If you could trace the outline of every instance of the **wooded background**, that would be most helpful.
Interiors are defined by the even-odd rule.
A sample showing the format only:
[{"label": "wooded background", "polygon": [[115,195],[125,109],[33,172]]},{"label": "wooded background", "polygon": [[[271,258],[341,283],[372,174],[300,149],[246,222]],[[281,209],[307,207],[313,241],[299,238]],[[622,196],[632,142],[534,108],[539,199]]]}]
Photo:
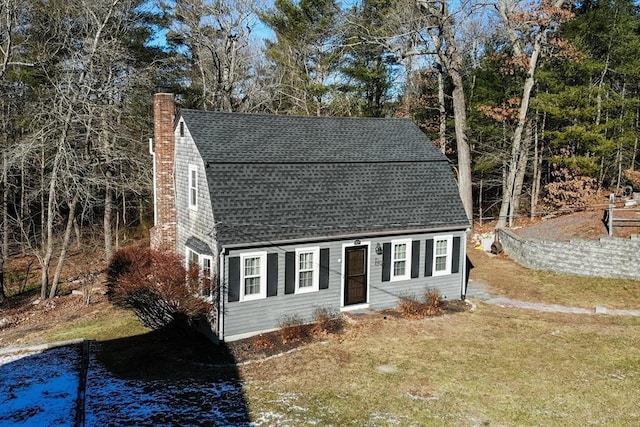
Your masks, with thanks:
[{"label": "wooded background", "polygon": [[564,1],[473,0],[458,2],[419,0],[364,0],[345,4],[331,0],[278,0],[262,3],[250,0],[0,0],[0,117],[2,154],[0,176],[0,260],[21,252],[36,257],[41,267],[41,297],[55,296],[68,247],[101,240],[105,259],[133,227],[147,228],[152,217],[151,159],[147,148],[152,129],[152,94],[157,91],[174,92],[181,107],[211,110],[281,114],[394,117],[412,118],[452,161],[467,214],[476,220],[495,219],[501,227],[519,218],[586,207],[593,196],[625,185],[624,171],[636,168],[640,114],[640,14],[632,0]]}]

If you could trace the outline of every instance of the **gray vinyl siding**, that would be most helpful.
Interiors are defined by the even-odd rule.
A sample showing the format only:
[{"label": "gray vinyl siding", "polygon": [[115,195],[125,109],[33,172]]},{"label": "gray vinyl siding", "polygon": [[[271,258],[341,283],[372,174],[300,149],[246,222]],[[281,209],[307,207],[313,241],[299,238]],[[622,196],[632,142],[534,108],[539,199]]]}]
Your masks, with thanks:
[{"label": "gray vinyl siding", "polygon": [[[224,339],[232,339],[236,336],[244,336],[277,329],[282,320],[289,316],[295,315],[306,322],[312,322],[315,309],[321,306],[337,312],[343,309],[343,245],[354,246],[353,240],[338,241],[303,243],[296,245],[256,248],[244,250],[231,250],[225,257],[225,270],[223,283],[229,283],[228,259],[245,253],[262,251],[278,254],[278,286],[277,295],[257,300],[233,302],[224,301]],[[420,297],[429,289],[437,290],[444,299],[453,300],[461,298],[465,256],[460,256],[458,273],[426,278],[424,268],[426,260],[425,240],[438,236],[450,235],[466,239],[464,231],[430,233],[388,237],[361,238],[361,244],[368,244],[368,307],[375,309],[385,309],[397,306],[399,297],[406,295],[414,295]],[[303,294],[285,294],[285,252],[293,252],[296,248],[317,246],[321,249],[329,247],[329,289]],[[375,253],[376,245],[404,238],[420,241],[419,277],[402,281],[382,281],[382,256]],[[465,249],[462,243],[461,250]]]},{"label": "gray vinyl siding", "polygon": [[[257,300],[234,302],[225,301],[224,312],[224,337],[275,330],[286,316],[296,315],[305,322],[312,322],[313,312],[320,307],[326,308],[338,312],[340,308],[340,270],[335,271],[336,266],[341,266],[338,261],[341,256],[334,243],[314,243],[295,246],[287,246],[260,248],[254,248],[244,251],[231,251],[229,256],[225,256],[225,283],[229,283],[229,273],[226,262],[230,256],[239,256],[244,252],[255,252],[264,251],[278,254],[278,280],[277,295]],[[302,294],[285,294],[285,253],[300,247],[317,246],[321,248],[330,248],[329,273],[329,288]]]}]

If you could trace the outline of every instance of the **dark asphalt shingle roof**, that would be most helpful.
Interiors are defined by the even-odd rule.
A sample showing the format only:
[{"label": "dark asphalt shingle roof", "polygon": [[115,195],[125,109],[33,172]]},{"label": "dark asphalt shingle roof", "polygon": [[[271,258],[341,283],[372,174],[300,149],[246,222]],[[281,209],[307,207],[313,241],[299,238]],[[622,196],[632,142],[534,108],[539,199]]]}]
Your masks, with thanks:
[{"label": "dark asphalt shingle roof", "polygon": [[287,162],[319,163],[334,162],[443,160],[442,154],[431,144],[427,146],[425,135],[411,121],[403,119],[283,116],[271,115],[210,112],[196,110],[181,110],[181,114],[203,157],[209,160],[222,163],[235,162],[253,162],[258,163]]},{"label": "dark asphalt shingle roof", "polygon": [[218,242],[223,245],[244,244],[343,236],[347,235],[467,227],[469,223],[464,212],[450,165],[447,160],[411,121],[401,119],[346,118],[275,116],[181,110],[181,114],[207,166],[206,173],[217,226]]}]

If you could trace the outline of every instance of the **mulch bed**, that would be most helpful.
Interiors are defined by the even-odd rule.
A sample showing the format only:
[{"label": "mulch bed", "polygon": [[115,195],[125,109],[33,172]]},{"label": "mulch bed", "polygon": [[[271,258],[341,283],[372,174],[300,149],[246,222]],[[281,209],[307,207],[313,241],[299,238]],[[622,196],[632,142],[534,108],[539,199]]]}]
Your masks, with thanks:
[{"label": "mulch bed", "polygon": [[[302,327],[301,333],[289,339],[283,339],[283,331],[276,331],[241,340],[225,343],[226,350],[237,364],[261,360],[291,351],[308,344],[325,340],[329,335],[342,334],[343,328],[330,332],[323,331],[319,332],[313,330],[312,325],[308,325],[312,327]],[[377,311],[365,314],[354,315],[350,313],[343,313],[346,320],[344,328],[348,328],[349,324],[373,321],[381,319],[385,320],[404,319],[416,317],[406,316],[395,308],[390,310]],[[440,315],[454,314],[469,311],[471,307],[467,302],[459,300],[442,301]]]}]

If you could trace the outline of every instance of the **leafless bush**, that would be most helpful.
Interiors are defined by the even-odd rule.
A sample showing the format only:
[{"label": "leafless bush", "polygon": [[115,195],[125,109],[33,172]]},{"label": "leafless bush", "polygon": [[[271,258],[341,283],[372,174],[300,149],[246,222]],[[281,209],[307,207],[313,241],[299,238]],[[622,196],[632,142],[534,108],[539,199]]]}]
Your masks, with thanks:
[{"label": "leafless bush", "polygon": [[424,296],[425,302],[426,315],[431,316],[440,315],[442,312],[442,298],[439,292],[431,289],[426,292]]},{"label": "leafless bush", "polygon": [[595,197],[598,188],[596,179],[586,176],[582,176],[575,174],[568,168],[559,168],[552,172],[552,176],[557,180],[544,185],[544,191],[545,195],[543,199],[546,209],[553,211],[564,210],[579,210],[584,208],[589,205]]},{"label": "leafless bush", "polygon": [[319,307],[314,310],[313,317],[314,322],[313,327],[313,331],[314,335],[319,335],[334,334],[342,332],[344,325],[344,318],[340,313],[325,307]]},{"label": "leafless bush", "polygon": [[279,330],[278,332],[283,343],[296,342],[303,341],[309,337],[310,333],[309,327],[304,322],[300,315],[286,315],[279,323]]},{"label": "leafless bush", "polygon": [[108,296],[114,304],[133,310],[147,328],[158,329],[173,324],[192,325],[194,321],[207,318],[213,314],[214,305],[197,295],[201,285],[197,269],[186,270],[180,257],[175,254],[156,251],[146,248],[124,248],[115,253],[108,268],[107,279]]},{"label": "leafless bush", "polygon": [[399,297],[399,303],[398,310],[403,316],[408,317],[423,317],[419,314],[421,313],[423,304],[418,298],[415,294],[404,294]]},{"label": "leafless bush", "polygon": [[411,318],[424,318],[424,317],[440,315],[442,313],[441,300],[441,296],[436,290],[428,290],[423,296],[423,298],[419,298],[414,294],[407,294],[400,296],[400,302],[398,308],[398,310],[403,316]]}]

